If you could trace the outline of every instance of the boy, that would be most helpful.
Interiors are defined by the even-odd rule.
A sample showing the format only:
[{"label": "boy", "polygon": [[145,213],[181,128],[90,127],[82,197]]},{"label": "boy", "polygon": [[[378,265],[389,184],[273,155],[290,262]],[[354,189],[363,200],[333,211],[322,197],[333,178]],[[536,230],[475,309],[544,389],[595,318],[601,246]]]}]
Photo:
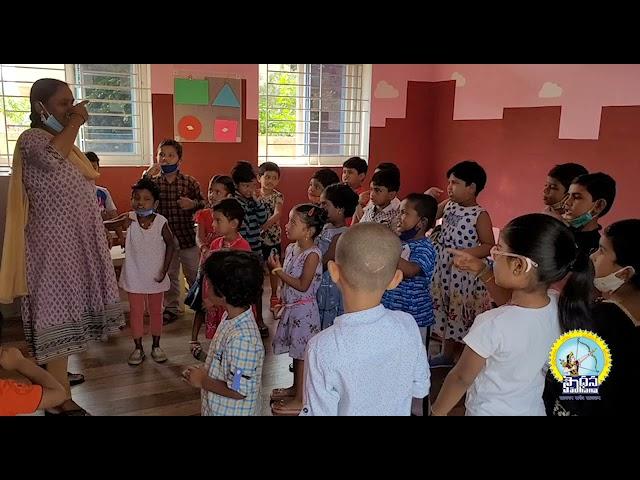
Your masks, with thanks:
[{"label": "boy", "polygon": [[[257,177],[252,165],[248,162],[244,161],[240,161],[234,167],[231,172],[231,176],[236,186],[236,195],[235,197],[243,208],[245,213],[244,221],[239,231],[241,235],[249,244],[253,253],[262,258],[263,253],[262,248],[263,244],[261,238],[261,229],[267,221],[269,214],[268,206],[257,196]],[[256,303],[256,320],[260,333],[263,338],[267,338],[269,334],[268,328],[264,322],[262,312],[262,302],[261,300]]]},{"label": "boy", "polygon": [[192,285],[195,281],[198,268],[200,253],[196,243],[195,225],[193,219],[194,213],[205,207],[205,202],[202,196],[199,183],[194,177],[180,173],[183,157],[183,146],[172,138],[161,142],[158,147],[157,158],[157,163],[144,172],[143,176],[151,178],[158,186],[160,190],[160,199],[157,213],[167,218],[169,226],[175,237],[176,253],[173,257],[168,274],[171,282],[170,290],[165,295],[165,310],[163,316],[163,324],[169,324],[176,320],[179,313],[179,304],[180,282],[179,273],[181,265],[188,284]]},{"label": "boy", "polygon": [[549,171],[543,193],[543,199],[545,206],[543,213],[547,213],[561,220],[565,210],[565,203],[569,195],[568,191],[571,184],[574,179],[582,175],[588,174],[587,169],[581,165],[573,163],[571,163],[557,165]]},{"label": "boy", "polygon": [[399,238],[385,226],[370,223],[353,226],[338,239],[335,260],[328,263],[329,273],[343,295],[345,314],[337,318],[332,326],[314,336],[308,343],[305,361],[305,403],[300,415],[410,415],[412,398],[423,398],[429,393],[430,377],[426,353],[416,322],[412,316],[403,312],[388,310],[379,303],[385,290],[395,288],[402,279],[402,272],[397,269],[401,248]]},{"label": "boy", "polygon": [[205,368],[190,367],[182,374],[187,383],[202,390],[202,416],[254,416],[258,414],[260,406],[259,395],[264,357],[264,347],[250,306],[261,299],[263,275],[261,264],[256,256],[248,252],[224,250],[213,252],[204,264],[207,295],[203,300],[206,308],[221,307],[227,311],[210,345]]},{"label": "boy", "polygon": [[363,216],[358,223],[365,223],[369,222],[385,224],[394,232],[397,230],[398,225],[400,201],[396,198],[400,187],[399,175],[392,170],[375,172],[370,185],[370,196],[371,202],[364,209]]}]

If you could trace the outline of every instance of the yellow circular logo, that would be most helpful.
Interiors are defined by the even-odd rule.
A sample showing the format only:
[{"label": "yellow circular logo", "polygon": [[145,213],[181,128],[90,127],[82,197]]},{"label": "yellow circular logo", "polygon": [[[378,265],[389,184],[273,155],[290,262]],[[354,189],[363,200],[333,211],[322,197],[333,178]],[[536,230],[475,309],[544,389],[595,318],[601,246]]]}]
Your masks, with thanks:
[{"label": "yellow circular logo", "polygon": [[558,381],[563,382],[566,377],[597,377],[597,385],[602,384],[610,372],[612,360],[609,348],[602,338],[590,331],[584,330],[572,330],[559,337],[554,344],[550,353],[550,368],[553,375]]}]

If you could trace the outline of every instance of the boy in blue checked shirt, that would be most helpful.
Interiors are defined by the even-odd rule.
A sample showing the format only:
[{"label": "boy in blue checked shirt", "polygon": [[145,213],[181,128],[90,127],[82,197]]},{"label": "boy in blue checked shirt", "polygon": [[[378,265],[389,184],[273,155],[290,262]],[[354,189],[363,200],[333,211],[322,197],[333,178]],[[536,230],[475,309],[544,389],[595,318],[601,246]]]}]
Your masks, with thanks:
[{"label": "boy in blue checked shirt", "polygon": [[[438,207],[437,202],[431,195],[412,193],[403,200],[400,207],[400,214],[398,232],[403,243],[403,254],[398,264],[398,268],[403,274],[403,280],[395,289],[386,291],[382,298],[382,303],[387,309],[403,311],[412,315],[415,319],[420,330],[423,342],[428,351],[431,326],[434,322],[433,302],[430,292],[430,285],[435,267],[437,255],[434,246],[425,235],[434,225]],[[420,401],[414,401],[412,410],[415,414],[420,415]]]},{"label": "boy in blue checked shirt", "polygon": [[254,416],[259,414],[259,395],[264,357],[264,347],[250,305],[257,303],[262,296],[263,273],[261,264],[257,257],[249,252],[223,250],[212,253],[204,264],[205,282],[209,282],[208,295],[203,301],[206,308],[221,306],[227,311],[211,342],[206,362],[204,367],[189,367],[183,374],[185,381],[196,388],[200,388],[202,393],[201,416]]},{"label": "boy in blue checked shirt", "polygon": [[[261,236],[261,232],[263,225],[267,222],[269,215],[269,210],[267,205],[263,201],[258,198],[257,190],[258,186],[257,180],[257,176],[252,165],[248,162],[244,161],[239,161],[234,167],[231,172],[231,176],[236,186],[236,194],[235,198],[239,201],[245,212],[245,218],[239,231],[240,235],[249,243],[252,251],[260,258],[262,258],[262,248],[263,244]],[[256,321],[262,338],[268,337],[269,333],[268,328],[264,322],[262,312],[262,303],[261,299],[256,304]]]}]

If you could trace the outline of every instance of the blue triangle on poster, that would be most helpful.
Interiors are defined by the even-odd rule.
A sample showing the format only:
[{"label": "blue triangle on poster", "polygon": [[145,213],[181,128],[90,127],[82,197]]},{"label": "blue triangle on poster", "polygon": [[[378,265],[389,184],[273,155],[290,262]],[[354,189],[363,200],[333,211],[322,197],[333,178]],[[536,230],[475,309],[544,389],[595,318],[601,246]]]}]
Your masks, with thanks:
[{"label": "blue triangle on poster", "polygon": [[228,84],[225,84],[213,102],[213,106],[230,107],[240,108],[240,104],[236,96],[231,88]]}]

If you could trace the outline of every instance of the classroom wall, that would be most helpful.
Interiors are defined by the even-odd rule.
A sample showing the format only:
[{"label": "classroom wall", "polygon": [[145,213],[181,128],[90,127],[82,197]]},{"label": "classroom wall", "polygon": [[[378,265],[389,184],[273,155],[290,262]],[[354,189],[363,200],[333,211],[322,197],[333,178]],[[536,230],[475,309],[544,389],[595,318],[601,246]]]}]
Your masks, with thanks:
[{"label": "classroom wall", "polygon": [[[619,182],[619,195],[613,211],[604,219],[604,223],[639,214],[630,193],[640,170],[640,117],[640,65],[545,65],[373,64],[372,75],[370,165],[391,160],[400,166],[402,173],[401,196],[414,191],[422,191],[430,185],[444,185],[445,172],[455,162],[469,158],[477,160],[488,170],[489,184],[480,199],[490,212],[498,227],[519,214],[542,209],[541,190],[548,170],[555,164],[572,161],[582,163],[590,170],[604,170]],[[153,144],[173,135],[173,113],[172,80],[174,75],[227,75],[243,79],[243,140],[240,144],[186,143],[183,171],[198,178],[205,193],[209,178],[215,173],[228,173],[237,160],[247,160],[257,164],[258,98],[258,64],[152,65]],[[100,182],[110,188],[119,209],[127,208],[130,196],[130,186],[140,175],[142,168],[132,167],[103,168]],[[295,167],[284,169],[280,188],[285,195],[285,212],[297,203],[306,201],[306,190],[313,168]]]}]

